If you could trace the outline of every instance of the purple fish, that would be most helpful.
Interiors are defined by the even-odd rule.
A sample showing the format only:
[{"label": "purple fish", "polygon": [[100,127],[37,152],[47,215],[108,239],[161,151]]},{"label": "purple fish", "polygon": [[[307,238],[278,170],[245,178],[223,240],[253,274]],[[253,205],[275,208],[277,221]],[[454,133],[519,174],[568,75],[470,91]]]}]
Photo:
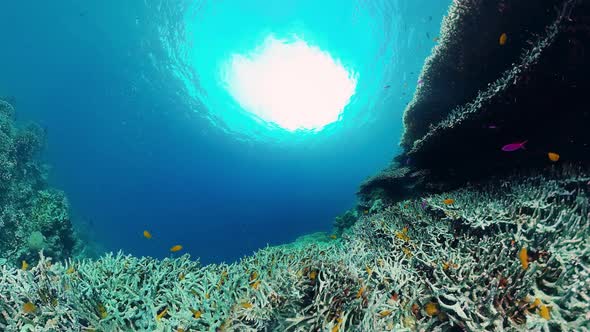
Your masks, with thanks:
[{"label": "purple fish", "polygon": [[421,79],[420,78],[417,82],[418,85],[422,85],[423,84],[423,80]]},{"label": "purple fish", "polygon": [[518,142],[505,145],[502,147],[502,151],[508,152],[512,152],[521,149],[525,149],[525,145],[528,141],[526,140],[522,142]]},{"label": "purple fish", "polygon": [[423,209],[425,210],[427,206],[427,202],[426,200],[422,200],[421,205],[422,209]]},{"label": "purple fish", "polygon": [[492,129],[497,129],[497,126],[492,124],[491,124],[487,126],[489,127],[487,128]]}]

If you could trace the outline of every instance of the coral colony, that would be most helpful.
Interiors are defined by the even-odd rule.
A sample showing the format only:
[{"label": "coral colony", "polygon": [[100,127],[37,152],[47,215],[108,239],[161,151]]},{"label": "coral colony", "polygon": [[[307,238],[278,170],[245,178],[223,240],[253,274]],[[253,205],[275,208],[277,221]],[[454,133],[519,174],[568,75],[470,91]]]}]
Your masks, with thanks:
[{"label": "coral colony", "polygon": [[[443,23],[440,41],[425,65],[417,92],[405,113],[404,151],[387,169],[360,184],[358,206],[336,218],[333,234],[315,233],[283,246],[267,247],[232,264],[202,265],[187,255],[160,260],[110,253],[98,259],[86,259],[71,225],[65,195],[47,186],[44,169],[35,157],[43,144],[43,131],[35,127],[15,128],[13,107],[2,101],[0,108],[0,331],[267,331],[590,331],[590,159],[587,101],[589,62],[578,63],[572,68],[566,63],[568,39],[590,45],[588,34],[583,32],[590,16],[589,3],[580,1],[512,1],[454,1]],[[515,26],[534,21],[526,35],[511,33]],[[505,145],[527,141],[526,148],[502,149]],[[441,89],[451,84],[458,87],[441,99]],[[553,100],[559,100],[561,107],[556,111]],[[469,28],[476,19],[478,30]],[[467,52],[474,40],[480,43]],[[567,84],[575,79],[576,89]],[[509,59],[497,56],[504,51]]]}]

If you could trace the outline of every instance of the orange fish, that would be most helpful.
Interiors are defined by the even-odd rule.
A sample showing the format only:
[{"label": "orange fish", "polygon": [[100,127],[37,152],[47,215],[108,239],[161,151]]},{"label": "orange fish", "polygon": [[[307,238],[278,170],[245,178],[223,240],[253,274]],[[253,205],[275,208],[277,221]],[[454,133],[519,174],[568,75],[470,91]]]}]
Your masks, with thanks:
[{"label": "orange fish", "polygon": [[170,248],[171,253],[172,252],[177,252],[183,249],[184,248],[180,245],[176,245]]},{"label": "orange fish", "polygon": [[539,315],[546,320],[549,320],[550,318],[550,307],[547,306],[543,304],[541,304],[539,308]]},{"label": "orange fish", "polygon": [[499,44],[502,46],[506,44],[507,40],[507,35],[506,33],[502,33],[499,38]]},{"label": "orange fish", "polygon": [[385,317],[390,315],[391,313],[391,311],[389,310],[385,310],[381,311],[379,315],[381,316],[379,317]]},{"label": "orange fish", "polygon": [[252,288],[256,290],[258,289],[261,282],[262,281],[258,280],[254,282],[251,286]]},{"label": "orange fish", "polygon": [[312,280],[314,280],[315,279],[317,275],[317,271],[315,270],[314,270],[310,272],[309,278]]},{"label": "orange fish", "polygon": [[165,308],[163,311],[158,314],[157,313],[156,320],[158,321],[162,320],[160,319],[162,318],[167,314],[168,308]]},{"label": "orange fish", "polygon": [[560,159],[560,155],[556,153],[552,152],[550,152],[548,153],[548,157],[552,162],[556,162]]},{"label": "orange fish", "polygon": [[455,200],[451,198],[446,198],[448,199],[443,200],[443,202],[445,205],[449,205],[454,204]]},{"label": "orange fish", "polygon": [[360,288],[356,295],[356,298],[360,298],[364,293],[365,292],[365,288],[364,286]]},{"label": "orange fish", "polygon": [[193,314],[193,316],[195,319],[199,319],[202,315],[201,311],[193,309],[190,309]]},{"label": "orange fish", "polygon": [[438,306],[437,304],[433,302],[430,302],[425,305],[425,312],[430,316],[434,316],[438,314],[439,312]]},{"label": "orange fish", "polygon": [[28,303],[24,303],[22,307],[23,312],[27,314],[36,311],[36,306],[31,302],[26,302]]},{"label": "orange fish", "polygon": [[398,301],[399,297],[399,294],[398,294],[394,292],[393,293],[390,298],[390,299],[394,301]]},{"label": "orange fish", "polygon": [[519,254],[519,258],[523,269],[525,270],[527,269],[529,264],[528,259],[528,252],[526,247],[524,247],[520,250]]},{"label": "orange fish", "polygon": [[143,232],[143,236],[147,239],[151,239],[152,237],[151,233],[149,231],[145,230]]}]

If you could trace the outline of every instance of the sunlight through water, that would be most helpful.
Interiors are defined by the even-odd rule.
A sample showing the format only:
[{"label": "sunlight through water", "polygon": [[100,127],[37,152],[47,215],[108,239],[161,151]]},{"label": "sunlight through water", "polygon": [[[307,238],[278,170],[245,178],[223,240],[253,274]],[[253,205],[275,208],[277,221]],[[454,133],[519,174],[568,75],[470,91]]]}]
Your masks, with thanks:
[{"label": "sunlight through water", "polygon": [[[168,22],[160,22],[159,39],[164,52],[152,54],[152,60],[165,76],[174,76],[161,82],[168,82],[189,108],[207,120],[216,128],[239,140],[298,143],[317,137],[325,137],[366,126],[376,119],[378,114],[388,109],[383,106],[391,101],[383,97],[395,90],[382,88],[388,84],[394,70],[394,49],[403,41],[393,35],[400,31],[396,3],[368,3],[357,0],[325,0],[320,3],[312,0],[289,0],[278,2],[255,0],[251,2],[229,0],[210,2],[186,1],[181,5],[163,1],[157,7],[167,13]],[[385,18],[381,11],[385,8],[389,14]]]},{"label": "sunlight through water", "polygon": [[326,125],[336,121],[354,93],[356,85],[356,77],[337,62],[327,53],[298,39],[291,42],[278,40],[271,36],[265,40],[264,45],[247,55],[234,54],[228,64],[223,77],[230,93],[243,108],[264,120],[274,123],[285,129],[292,131],[299,129],[320,130]]}]

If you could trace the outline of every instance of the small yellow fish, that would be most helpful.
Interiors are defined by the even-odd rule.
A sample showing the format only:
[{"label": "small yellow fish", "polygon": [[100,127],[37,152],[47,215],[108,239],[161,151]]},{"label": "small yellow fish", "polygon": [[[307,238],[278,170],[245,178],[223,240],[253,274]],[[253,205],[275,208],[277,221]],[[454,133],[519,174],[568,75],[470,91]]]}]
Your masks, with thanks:
[{"label": "small yellow fish", "polygon": [[432,316],[430,317],[437,315],[439,312],[438,306],[437,304],[433,302],[430,302],[426,304],[424,309],[427,315]]},{"label": "small yellow fish", "polygon": [[520,250],[519,254],[519,258],[521,263],[522,268],[525,270],[527,269],[529,264],[528,259],[528,252],[526,247],[524,247]]},{"label": "small yellow fish", "polygon": [[107,318],[108,315],[106,309],[103,304],[99,303],[97,306],[97,311],[98,311],[101,318],[103,319]]},{"label": "small yellow fish", "polygon": [[255,271],[251,273],[250,277],[250,281],[253,281],[257,279],[258,277],[258,273]]},{"label": "small yellow fish", "polygon": [[66,273],[69,274],[73,274],[75,271],[74,267],[72,266],[74,265],[69,265],[71,266],[67,269]]},{"label": "small yellow fish", "polygon": [[309,275],[309,278],[312,280],[316,279],[317,275],[317,271],[316,270],[312,270]]},{"label": "small yellow fish", "polygon": [[368,266],[366,266],[366,271],[369,276],[369,278],[372,274],[372,269]]},{"label": "small yellow fish", "polygon": [[152,237],[151,233],[149,231],[145,230],[143,232],[143,236],[147,239],[151,239]]},{"label": "small yellow fish", "polygon": [[533,309],[538,307],[542,304],[540,299],[539,298],[535,298],[534,302],[533,303],[529,305],[529,309]]},{"label": "small yellow fish", "polygon": [[506,33],[502,33],[499,38],[499,45],[501,45],[502,46],[506,44],[507,40],[507,35]]},{"label": "small yellow fish", "polygon": [[184,248],[180,245],[176,245],[170,248],[171,253],[172,252],[177,252],[183,249]]},{"label": "small yellow fish", "polygon": [[166,307],[165,309],[158,314],[157,313],[156,320],[159,321],[167,314],[168,308]]},{"label": "small yellow fish", "polygon": [[539,315],[546,320],[549,320],[550,318],[550,308],[547,306],[543,304],[541,304],[539,308]]},{"label": "small yellow fish", "polygon": [[202,315],[201,311],[193,309],[190,309],[192,313],[194,318],[197,319],[199,319]]},{"label": "small yellow fish", "polygon": [[31,302],[27,302],[23,304],[22,308],[23,312],[27,314],[36,311],[36,305]]},{"label": "small yellow fish", "polygon": [[253,306],[253,304],[249,302],[245,302],[241,303],[241,306],[246,309],[251,309]]},{"label": "small yellow fish", "polygon": [[205,298],[207,299],[211,298],[210,297],[209,293],[205,293]]},{"label": "small yellow fish", "polygon": [[406,227],[404,227],[401,232],[397,232],[395,235],[397,238],[403,241],[408,242],[410,239],[408,235],[407,234],[408,228]]},{"label": "small yellow fish", "polygon": [[342,318],[338,317],[336,320],[336,324],[335,325],[331,330],[331,332],[338,332],[340,331],[340,327],[342,322]]},{"label": "small yellow fish", "polygon": [[455,200],[451,198],[446,198],[448,199],[443,200],[443,202],[445,205],[449,205],[454,204]]},{"label": "small yellow fish", "polygon": [[185,332],[185,330],[184,329],[179,327],[176,332]]},{"label": "small yellow fish", "polygon": [[260,284],[260,280],[258,280],[252,284],[251,287],[256,290],[258,289]]},{"label": "small yellow fish", "polygon": [[379,313],[380,317],[383,317],[381,318],[388,316],[392,313],[390,310],[384,310]]},{"label": "small yellow fish", "polygon": [[185,277],[184,273],[180,272],[182,273],[180,273],[178,279],[179,277],[179,281],[181,281],[185,279]]},{"label": "small yellow fish", "polygon": [[548,153],[548,157],[552,162],[556,162],[560,159],[560,155],[556,153],[552,152],[550,152]]},{"label": "small yellow fish", "polygon": [[24,271],[26,271],[28,269],[29,265],[24,259],[22,262],[21,270],[22,269]]},{"label": "small yellow fish", "polygon": [[364,210],[364,214],[368,214],[370,212],[368,210]]},{"label": "small yellow fish", "polygon": [[360,298],[364,293],[365,292],[365,288],[363,285],[359,290],[356,295],[356,298]]},{"label": "small yellow fish", "polygon": [[333,239],[337,239],[337,236],[334,234],[333,234],[329,236],[331,237],[329,238]]},{"label": "small yellow fish", "polygon": [[410,249],[406,247],[404,247],[403,249],[402,247],[402,252],[408,257],[412,257],[412,253]]}]

